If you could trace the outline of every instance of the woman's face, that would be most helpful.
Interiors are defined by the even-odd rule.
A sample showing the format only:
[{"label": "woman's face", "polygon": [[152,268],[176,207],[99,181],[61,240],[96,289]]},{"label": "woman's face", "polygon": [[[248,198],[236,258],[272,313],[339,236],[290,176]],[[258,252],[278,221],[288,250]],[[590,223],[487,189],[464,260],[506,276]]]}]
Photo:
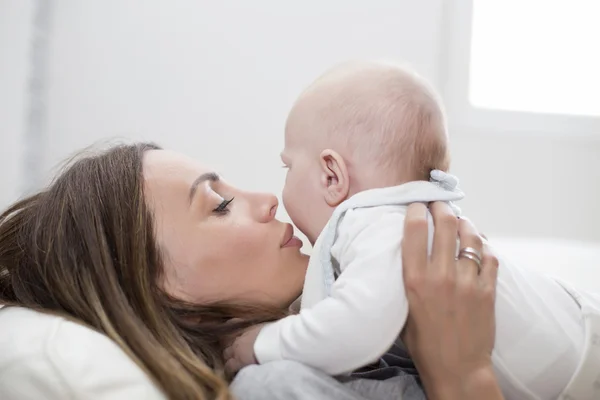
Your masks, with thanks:
[{"label": "woman's face", "polygon": [[291,225],[280,222],[274,218],[278,203],[275,195],[246,192],[231,186],[221,180],[215,172],[180,154],[164,150],[151,150],[146,153],[144,160],[145,196],[155,219],[158,244],[164,255],[165,267],[163,286],[170,295],[192,302],[201,303],[216,301],[238,301],[253,304],[274,305],[280,307],[289,305],[301,292],[307,265],[307,256],[300,253],[301,242],[296,239],[290,239],[292,234]]}]

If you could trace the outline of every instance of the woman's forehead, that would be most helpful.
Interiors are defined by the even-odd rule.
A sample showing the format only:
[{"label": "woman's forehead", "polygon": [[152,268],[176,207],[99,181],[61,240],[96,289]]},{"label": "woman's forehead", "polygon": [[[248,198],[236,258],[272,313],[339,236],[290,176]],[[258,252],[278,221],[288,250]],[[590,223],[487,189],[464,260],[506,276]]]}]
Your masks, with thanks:
[{"label": "woman's forehead", "polygon": [[213,171],[192,158],[183,154],[177,152],[166,150],[150,150],[145,154],[143,164],[143,170],[145,186],[152,196],[152,197],[159,196],[166,191],[172,194],[177,194],[181,195],[189,191],[192,184],[196,181],[199,176],[213,172]]},{"label": "woman's forehead", "polygon": [[146,180],[157,178],[189,178],[193,181],[196,176],[214,171],[200,162],[184,154],[169,150],[150,150],[145,153],[143,164],[143,169]]}]

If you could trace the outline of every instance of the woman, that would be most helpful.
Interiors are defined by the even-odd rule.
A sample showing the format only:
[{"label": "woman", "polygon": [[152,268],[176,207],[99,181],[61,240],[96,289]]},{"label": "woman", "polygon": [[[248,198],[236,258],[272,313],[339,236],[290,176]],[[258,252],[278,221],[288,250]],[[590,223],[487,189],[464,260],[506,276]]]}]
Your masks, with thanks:
[{"label": "woman", "polygon": [[[150,143],[115,147],[101,154],[84,157],[64,170],[46,190],[16,203],[0,216],[0,303],[21,306],[65,315],[100,331],[117,343],[152,379],[169,398],[230,398],[228,385],[223,373],[222,341],[252,325],[281,317],[301,291],[307,260],[295,242],[289,240],[290,226],[274,219],[277,203],[275,196],[241,191],[220,180],[214,172],[179,154],[161,150]],[[416,333],[412,335],[409,324],[407,342],[420,350],[419,320],[413,318]],[[426,388],[440,386],[438,374],[426,373],[424,379]],[[416,354],[426,372],[432,356],[419,350]],[[456,231],[449,234],[455,240]]]}]

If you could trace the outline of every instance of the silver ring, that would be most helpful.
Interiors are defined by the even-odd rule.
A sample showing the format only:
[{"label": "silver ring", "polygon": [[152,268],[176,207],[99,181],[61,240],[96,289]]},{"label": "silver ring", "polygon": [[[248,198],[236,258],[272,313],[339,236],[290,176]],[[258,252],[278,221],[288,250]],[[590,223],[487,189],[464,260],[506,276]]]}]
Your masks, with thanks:
[{"label": "silver ring", "polygon": [[478,259],[480,264],[481,264],[482,259],[482,255],[481,252],[480,252],[474,248],[470,247],[465,247],[459,251],[459,255],[461,253],[465,253],[470,254],[474,256]]},{"label": "silver ring", "polygon": [[466,258],[471,260],[475,262],[477,266],[478,273],[482,272],[481,271],[481,260],[474,255],[472,253],[468,252],[461,251],[458,256],[459,260],[462,256],[462,258]]}]

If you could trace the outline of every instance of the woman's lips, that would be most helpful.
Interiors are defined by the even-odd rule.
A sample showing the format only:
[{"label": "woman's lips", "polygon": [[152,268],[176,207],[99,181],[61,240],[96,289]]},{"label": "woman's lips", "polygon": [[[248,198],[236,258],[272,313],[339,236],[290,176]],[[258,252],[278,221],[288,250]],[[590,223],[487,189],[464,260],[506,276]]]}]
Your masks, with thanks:
[{"label": "woman's lips", "polygon": [[282,243],[280,246],[281,248],[290,247],[302,247],[303,244],[301,240],[295,236],[294,235],[294,229],[292,225],[290,224],[286,224],[285,231],[283,237]]},{"label": "woman's lips", "polygon": [[292,236],[282,247],[282,248],[291,247],[302,247],[303,245],[302,241],[297,237],[296,236]]}]

